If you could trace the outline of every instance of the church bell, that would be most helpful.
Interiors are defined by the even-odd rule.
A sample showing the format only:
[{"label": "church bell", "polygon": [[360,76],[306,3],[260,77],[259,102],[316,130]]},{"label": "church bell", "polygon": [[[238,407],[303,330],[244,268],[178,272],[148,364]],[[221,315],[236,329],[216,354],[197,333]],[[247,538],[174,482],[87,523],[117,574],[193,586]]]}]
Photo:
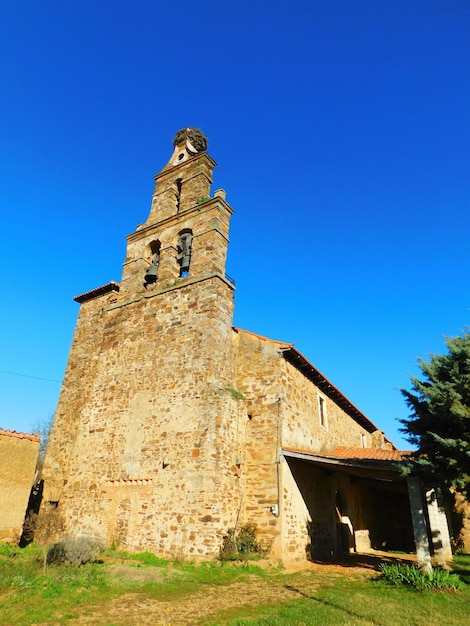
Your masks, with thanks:
[{"label": "church bell", "polygon": [[189,271],[190,261],[190,255],[182,255],[180,259],[180,267],[182,272],[186,272]]},{"label": "church bell", "polygon": [[145,283],[148,284],[155,283],[157,279],[158,275],[158,270],[157,266],[153,265],[150,265],[147,269],[145,275]]}]

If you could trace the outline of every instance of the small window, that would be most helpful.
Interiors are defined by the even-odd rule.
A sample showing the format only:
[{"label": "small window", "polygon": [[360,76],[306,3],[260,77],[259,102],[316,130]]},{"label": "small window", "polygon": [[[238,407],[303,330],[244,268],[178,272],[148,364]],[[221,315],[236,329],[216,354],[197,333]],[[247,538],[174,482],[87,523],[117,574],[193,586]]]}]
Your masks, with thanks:
[{"label": "small window", "polygon": [[361,447],[364,448],[366,447],[366,435],[363,433],[362,432],[360,436],[361,438]]},{"label": "small window", "polygon": [[318,398],[318,406],[319,418],[319,422],[322,427],[327,428],[328,426],[327,421],[326,402],[324,397],[319,395]]},{"label": "small window", "polygon": [[[183,182],[181,178],[176,179],[176,212],[179,213],[180,209],[182,182]],[[185,154],[184,153],[180,153],[178,157],[180,161],[184,158]]]}]

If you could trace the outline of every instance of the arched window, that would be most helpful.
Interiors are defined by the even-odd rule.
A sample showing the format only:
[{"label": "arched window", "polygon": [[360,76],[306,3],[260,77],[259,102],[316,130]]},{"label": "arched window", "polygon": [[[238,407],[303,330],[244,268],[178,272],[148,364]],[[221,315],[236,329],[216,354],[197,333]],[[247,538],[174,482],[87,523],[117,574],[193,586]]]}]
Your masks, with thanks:
[{"label": "arched window", "polygon": [[156,266],[158,268],[159,263],[160,259],[160,253],[161,245],[160,241],[156,240],[157,241],[153,241],[150,243],[151,261],[152,265]]},{"label": "arched window", "polygon": [[145,279],[145,286],[156,282],[158,277],[158,269],[160,261],[160,253],[161,245],[160,241],[156,240],[151,242],[149,246],[150,252],[150,265],[146,268]]},{"label": "arched window", "polygon": [[185,277],[189,275],[189,269],[191,260],[192,240],[192,232],[190,229],[186,229],[180,232],[177,245],[178,255],[177,259],[180,266],[180,277]]}]

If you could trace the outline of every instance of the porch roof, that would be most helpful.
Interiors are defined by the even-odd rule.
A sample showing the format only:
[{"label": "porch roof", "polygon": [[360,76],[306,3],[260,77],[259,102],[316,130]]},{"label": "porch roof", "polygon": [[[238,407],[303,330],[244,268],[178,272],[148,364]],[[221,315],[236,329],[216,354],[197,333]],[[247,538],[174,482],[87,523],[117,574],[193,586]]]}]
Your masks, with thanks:
[{"label": "porch roof", "polygon": [[355,476],[380,481],[404,483],[406,479],[399,470],[398,462],[410,454],[410,451],[390,450],[375,448],[361,448],[339,447],[325,454],[302,449],[282,447],[282,453],[284,457],[298,459],[326,469],[342,472]]}]

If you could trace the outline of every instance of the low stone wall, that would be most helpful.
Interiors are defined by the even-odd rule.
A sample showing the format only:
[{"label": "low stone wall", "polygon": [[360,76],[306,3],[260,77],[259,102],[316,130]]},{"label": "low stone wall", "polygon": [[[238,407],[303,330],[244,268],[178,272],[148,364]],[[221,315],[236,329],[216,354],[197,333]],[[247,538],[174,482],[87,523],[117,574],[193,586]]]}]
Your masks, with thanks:
[{"label": "low stone wall", "polygon": [[13,431],[0,430],[0,541],[16,543],[21,536],[27,506],[34,479],[36,463],[39,451],[39,436],[21,433]]}]

